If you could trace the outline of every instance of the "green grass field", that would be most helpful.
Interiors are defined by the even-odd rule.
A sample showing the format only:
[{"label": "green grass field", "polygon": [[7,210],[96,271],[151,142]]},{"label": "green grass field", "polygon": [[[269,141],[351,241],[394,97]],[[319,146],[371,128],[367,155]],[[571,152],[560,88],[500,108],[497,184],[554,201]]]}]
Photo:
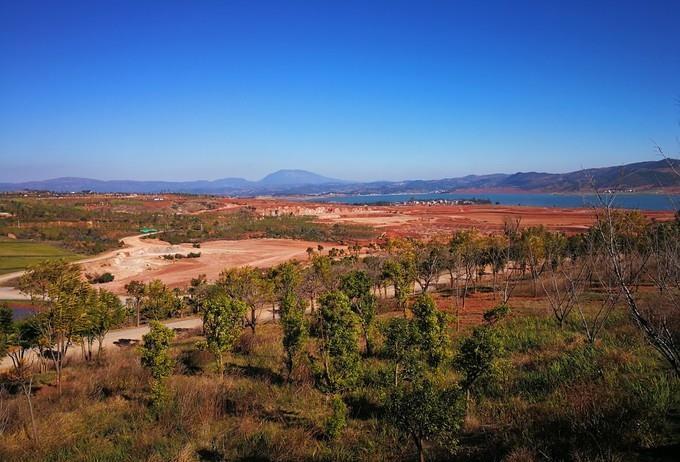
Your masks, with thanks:
[{"label": "green grass field", "polygon": [[83,257],[81,255],[73,253],[50,244],[18,240],[0,240],[0,274],[11,273],[9,272],[19,271],[43,260],[62,258],[69,260],[75,260]]}]

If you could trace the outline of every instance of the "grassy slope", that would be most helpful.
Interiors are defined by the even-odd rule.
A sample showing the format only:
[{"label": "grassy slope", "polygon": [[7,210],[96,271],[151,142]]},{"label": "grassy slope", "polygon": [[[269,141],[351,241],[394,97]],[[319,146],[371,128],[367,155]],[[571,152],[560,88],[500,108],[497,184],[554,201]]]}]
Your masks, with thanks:
[{"label": "grassy slope", "polygon": [[[212,357],[196,348],[197,333],[184,332],[173,347],[178,366],[169,381],[171,396],[167,410],[156,419],[148,413],[148,381],[134,349],[111,351],[104,365],[73,365],[67,368],[64,396],[57,399],[50,374],[42,376],[35,402],[41,439],[36,448],[30,448],[22,422],[27,422],[27,409],[20,395],[6,401],[8,421],[0,446],[0,459],[10,461],[33,460],[56,461],[113,461],[136,460],[163,461],[279,460],[414,460],[412,442],[399,437],[381,418],[385,379],[391,377],[389,362],[379,358],[366,359],[363,378],[358,388],[344,397],[349,409],[348,426],[335,442],[324,438],[324,421],[331,414],[330,400],[314,388],[308,366],[298,369],[294,383],[288,385],[281,377],[283,367],[280,328],[272,324],[260,327],[254,342],[246,331],[237,352],[228,359],[228,371],[223,378],[214,374]],[[591,460],[593,447],[612,445],[626,455],[623,460],[640,460],[635,447],[674,443],[678,433],[661,418],[678,405],[677,381],[670,382],[661,362],[621,312],[613,318],[594,351],[587,347],[576,321],[561,329],[533,305],[517,308],[511,318],[497,326],[505,348],[494,382],[479,384],[461,439],[460,461],[495,460],[531,461],[546,460],[542,453],[569,460]],[[430,460],[451,460],[445,452],[429,447]],[[455,374],[447,364],[446,375],[455,380]],[[452,333],[454,344],[465,334]]]},{"label": "grassy slope", "polygon": [[83,257],[77,254],[50,244],[30,241],[14,240],[0,240],[0,274],[8,273],[24,269],[40,261],[48,259],[64,258],[68,260],[75,260]]}]

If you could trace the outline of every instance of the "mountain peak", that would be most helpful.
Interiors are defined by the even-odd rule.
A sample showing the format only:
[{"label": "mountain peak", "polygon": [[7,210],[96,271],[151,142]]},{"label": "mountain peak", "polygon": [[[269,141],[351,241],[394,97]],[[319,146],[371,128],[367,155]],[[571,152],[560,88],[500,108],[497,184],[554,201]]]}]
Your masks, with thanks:
[{"label": "mountain peak", "polygon": [[345,181],[322,176],[305,170],[295,169],[283,169],[270,174],[261,179],[259,183],[263,185],[273,186],[292,185],[307,185],[330,184],[336,184],[345,183]]}]

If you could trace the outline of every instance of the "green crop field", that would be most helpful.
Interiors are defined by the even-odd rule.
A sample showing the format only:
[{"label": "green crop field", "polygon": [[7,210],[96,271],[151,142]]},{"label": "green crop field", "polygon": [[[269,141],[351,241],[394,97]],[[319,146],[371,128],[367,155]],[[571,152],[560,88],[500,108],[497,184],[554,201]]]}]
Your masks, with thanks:
[{"label": "green crop field", "polygon": [[43,260],[49,259],[64,258],[68,260],[74,260],[82,257],[82,256],[50,244],[29,241],[15,240],[0,240],[0,274],[8,273],[24,269]]}]

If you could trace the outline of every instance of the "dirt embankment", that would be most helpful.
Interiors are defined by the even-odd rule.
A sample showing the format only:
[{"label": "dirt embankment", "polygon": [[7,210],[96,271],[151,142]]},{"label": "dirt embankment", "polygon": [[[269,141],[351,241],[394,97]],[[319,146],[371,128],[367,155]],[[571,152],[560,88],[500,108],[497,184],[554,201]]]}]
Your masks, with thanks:
[{"label": "dirt embankment", "polygon": [[[284,239],[253,239],[234,241],[219,240],[202,243],[200,248],[195,248],[190,244],[173,245],[157,239],[143,239],[139,237],[125,239],[126,247],[100,259],[82,264],[84,272],[92,274],[111,273],[115,276],[114,282],[98,285],[119,294],[125,293],[124,286],[132,280],[147,282],[154,279],[160,279],[170,287],[180,287],[187,286],[192,278],[204,273],[209,280],[214,280],[224,268],[248,265],[258,267],[270,267],[292,259],[304,260],[308,258],[307,248],[316,248],[320,244],[328,251],[334,244]],[[187,255],[192,252],[201,254],[200,258],[186,258],[175,260],[167,260],[163,256],[176,254]]]},{"label": "dirt embankment", "polygon": [[[506,222],[519,222],[522,227],[536,226],[541,225],[553,231],[560,231],[570,234],[584,231],[596,221],[595,211],[587,208],[566,209],[549,207],[539,207],[484,205],[413,205],[411,206],[357,207],[351,210],[345,211],[334,217],[320,217],[320,221],[331,223],[345,222],[369,225],[384,231],[387,235],[424,237],[450,233],[456,229],[475,228],[483,232],[497,232],[502,231]],[[675,216],[671,211],[644,211],[644,215],[653,220],[670,220]]]}]

